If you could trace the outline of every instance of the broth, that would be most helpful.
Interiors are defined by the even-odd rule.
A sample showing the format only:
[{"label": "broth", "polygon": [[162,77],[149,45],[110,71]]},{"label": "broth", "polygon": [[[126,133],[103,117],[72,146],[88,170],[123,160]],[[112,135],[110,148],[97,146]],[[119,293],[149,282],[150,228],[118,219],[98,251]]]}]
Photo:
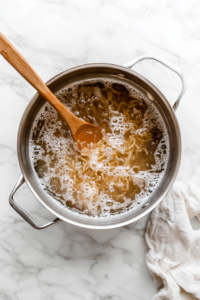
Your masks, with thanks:
[{"label": "broth", "polygon": [[80,118],[102,128],[105,137],[96,145],[90,144],[91,151],[79,151],[72,138],[68,125],[50,104],[45,104],[36,116],[31,132],[30,147],[32,162],[41,184],[46,191],[68,208],[74,211],[91,216],[103,217],[124,212],[138,205],[154,191],[166,168],[169,154],[168,134],[164,123],[157,109],[145,95],[130,86],[112,81],[107,81],[103,79],[83,81],[63,89],[55,95],[71,111]]}]

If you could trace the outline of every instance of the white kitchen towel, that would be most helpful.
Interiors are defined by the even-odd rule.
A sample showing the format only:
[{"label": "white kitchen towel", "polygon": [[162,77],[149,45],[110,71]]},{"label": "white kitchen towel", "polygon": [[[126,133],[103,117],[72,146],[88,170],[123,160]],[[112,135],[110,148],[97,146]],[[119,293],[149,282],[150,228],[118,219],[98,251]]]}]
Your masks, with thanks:
[{"label": "white kitchen towel", "polygon": [[186,185],[175,184],[163,201],[155,208],[151,215],[147,225],[145,237],[149,250],[146,256],[147,265],[155,283],[158,292],[151,300],[183,300],[190,299],[188,300],[200,299],[200,230],[193,230],[189,219],[196,216],[200,222],[200,177],[191,181]]}]

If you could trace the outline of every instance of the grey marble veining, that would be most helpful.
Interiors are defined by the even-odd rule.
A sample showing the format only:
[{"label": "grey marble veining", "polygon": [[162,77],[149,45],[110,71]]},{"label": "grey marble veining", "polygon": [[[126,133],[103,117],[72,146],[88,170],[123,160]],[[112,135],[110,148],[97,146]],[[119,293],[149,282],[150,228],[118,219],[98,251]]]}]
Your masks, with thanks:
[{"label": "grey marble veining", "polygon": [[[64,0],[8,0],[0,2],[0,29],[13,43],[45,81],[63,70],[81,64],[93,62],[106,62],[122,64],[140,55],[151,54],[164,57],[184,70],[187,79],[188,89],[177,112],[181,130],[183,148],[181,165],[177,180],[186,182],[194,176],[200,165],[200,39],[200,3],[195,0],[165,0],[120,1]],[[35,92],[4,59],[0,56],[0,179],[1,185],[0,218],[0,300],[61,300],[65,299],[76,300],[149,300],[156,292],[153,281],[146,267],[145,260],[147,249],[144,238],[147,217],[136,223],[117,229],[102,231],[87,230],[61,222],[43,231],[34,230],[12,210],[8,203],[8,197],[20,174],[16,149],[18,126],[24,110]],[[175,74],[155,62],[146,62],[136,66],[135,70],[148,77],[167,97],[172,105],[180,91],[180,83]],[[16,195],[16,201],[41,223],[54,218],[37,202],[25,184]]]}]

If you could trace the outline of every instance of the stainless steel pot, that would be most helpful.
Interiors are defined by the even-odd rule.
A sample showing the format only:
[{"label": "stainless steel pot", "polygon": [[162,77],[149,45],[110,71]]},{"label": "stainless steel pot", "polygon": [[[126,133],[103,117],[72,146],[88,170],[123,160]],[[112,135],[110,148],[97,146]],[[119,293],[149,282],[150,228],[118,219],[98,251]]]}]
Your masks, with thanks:
[{"label": "stainless steel pot", "polygon": [[[150,94],[154,98],[154,103],[159,110],[165,122],[168,131],[170,142],[170,152],[168,166],[162,179],[153,194],[144,202],[139,206],[125,213],[119,215],[103,218],[95,218],[74,213],[52,199],[50,195],[43,190],[39,183],[36,175],[31,164],[29,153],[29,139],[31,126],[38,111],[46,101],[37,93],[27,107],[21,120],[18,135],[18,158],[22,173],[9,198],[10,205],[32,226],[37,229],[43,229],[61,220],[83,227],[95,229],[105,229],[123,226],[138,220],[155,208],[165,196],[171,187],[176,177],[179,168],[181,156],[181,137],[178,123],[174,112],[177,108],[186,88],[184,77],[182,72],[174,65],[161,58],[152,56],[142,56],[122,66],[111,64],[88,64],[79,66],[65,71],[52,78],[47,84],[52,91],[56,92],[68,83],[78,80],[103,76],[107,78],[115,78],[118,80],[131,82],[135,86],[144,90]],[[167,100],[164,96],[154,85],[141,75],[131,70],[134,65],[145,59],[152,59],[161,63],[176,73],[180,77],[182,84],[182,88],[179,96],[172,108]],[[25,181],[34,195],[48,210],[54,214],[57,218],[51,222],[43,225],[38,225],[27,212],[22,209],[13,199],[15,193]]]}]

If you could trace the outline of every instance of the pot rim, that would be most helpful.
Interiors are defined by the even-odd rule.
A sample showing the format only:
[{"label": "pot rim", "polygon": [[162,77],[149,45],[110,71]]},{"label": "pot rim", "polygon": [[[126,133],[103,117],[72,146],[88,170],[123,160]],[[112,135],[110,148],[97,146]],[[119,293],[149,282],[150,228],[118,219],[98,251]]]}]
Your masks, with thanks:
[{"label": "pot rim", "polygon": [[175,163],[176,165],[172,174],[169,182],[167,186],[160,197],[158,197],[156,201],[145,208],[140,214],[129,219],[128,220],[117,223],[105,225],[93,225],[87,224],[72,220],[62,215],[53,209],[46,203],[43,200],[33,187],[29,179],[28,173],[23,163],[22,155],[21,150],[21,140],[22,132],[27,115],[32,104],[38,99],[39,93],[37,92],[33,97],[27,106],[23,114],[19,127],[17,141],[17,150],[19,163],[22,173],[27,184],[29,188],[33,194],[40,202],[45,208],[60,219],[71,224],[81,227],[85,228],[94,229],[108,229],[115,228],[127,225],[136,221],[140,219],[152,211],[164,198],[171,188],[176,178],[179,169],[181,158],[181,147],[182,149],[181,141],[181,137],[179,125],[175,114],[171,106],[168,101],[158,88],[147,79],[141,75],[134,71],[125,67],[116,64],[104,63],[90,63],[88,64],[83,64],[66,70],[56,75],[46,82],[47,86],[51,85],[53,82],[74,71],[78,71],[87,67],[110,67],[127,72],[133,74],[153,89],[158,96],[163,100],[170,111],[171,116],[175,124],[177,140],[178,144],[177,160]]}]

